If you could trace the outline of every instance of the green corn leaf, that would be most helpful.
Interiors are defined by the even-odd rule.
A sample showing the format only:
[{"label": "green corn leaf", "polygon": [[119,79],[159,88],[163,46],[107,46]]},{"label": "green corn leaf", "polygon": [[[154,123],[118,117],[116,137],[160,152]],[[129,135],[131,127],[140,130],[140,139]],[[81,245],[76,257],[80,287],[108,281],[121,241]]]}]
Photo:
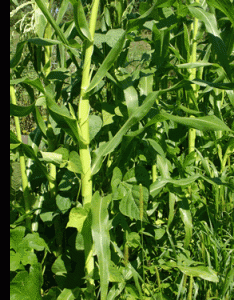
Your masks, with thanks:
[{"label": "green corn leaf", "polygon": [[207,12],[200,7],[196,7],[192,5],[188,7],[190,11],[195,17],[199,19],[205,24],[207,32],[210,34],[212,44],[217,55],[219,62],[226,72],[230,80],[232,81],[232,77],[227,55],[226,47],[220,35],[220,33],[218,29],[217,22],[214,14]]},{"label": "green corn leaf", "polygon": [[118,56],[122,50],[124,43],[125,39],[125,35],[126,33],[124,32],[114,46],[110,51],[104,60],[102,64],[99,68],[97,72],[93,78],[89,86],[86,91],[87,93],[91,91],[94,87],[96,87],[107,73],[108,71],[116,60]]},{"label": "green corn leaf", "polygon": [[32,104],[28,106],[22,106],[11,104],[10,105],[10,115],[12,116],[16,116],[21,117],[26,116],[31,113],[34,109],[35,107],[35,103]]},{"label": "green corn leaf", "polygon": [[210,130],[215,131],[231,131],[231,130],[225,123],[215,116],[214,115],[194,118],[188,117],[182,117],[171,115],[165,112],[160,112],[160,116],[162,116],[169,120],[175,121],[176,122],[202,131],[206,131]]},{"label": "green corn leaf", "polygon": [[44,1],[40,0],[35,0],[36,3],[41,10],[47,20],[51,25],[55,31],[56,33],[64,44],[69,45],[69,44],[64,34],[52,16],[45,4]]},{"label": "green corn leaf", "polygon": [[219,280],[215,271],[209,267],[201,266],[191,267],[181,266],[177,266],[180,270],[180,271],[186,275],[195,277],[199,277],[203,279],[208,281],[215,282],[217,283]]},{"label": "green corn leaf", "polygon": [[88,26],[88,25],[83,7],[81,0],[68,0],[72,3],[73,7],[74,19],[76,28],[79,35],[82,40],[86,40],[87,39],[91,42],[92,40]]},{"label": "green corn leaf", "polygon": [[103,157],[108,154],[112,152],[120,143],[123,137],[130,128],[144,117],[148,112],[153,105],[158,95],[158,92],[153,92],[147,96],[142,105],[136,109],[125,123],[112,139],[108,142],[103,144],[96,150],[95,155],[92,166],[92,174],[93,174],[97,173],[100,168]]},{"label": "green corn leaf", "polygon": [[185,233],[184,244],[184,248],[187,249],[189,245],[192,235],[192,230],[193,226],[192,221],[192,216],[189,207],[188,199],[184,197],[184,198],[178,200],[182,200],[178,202],[179,206],[180,215],[185,227]]},{"label": "green corn leaf", "polygon": [[19,42],[16,47],[16,51],[13,57],[10,62],[10,68],[15,68],[18,64],[19,63],[23,52],[24,46],[26,42],[27,41],[21,41],[23,42]]},{"label": "green corn leaf", "polygon": [[207,0],[207,3],[212,6],[222,11],[229,19],[232,23],[232,24],[234,28],[234,7],[233,2],[232,4],[230,0]]},{"label": "green corn leaf", "polygon": [[47,107],[52,117],[59,126],[61,128],[71,136],[76,143],[80,142],[79,141],[79,137],[76,118],[72,116],[71,115],[68,110],[65,106],[59,106],[53,99],[54,95],[53,91],[50,86],[45,87],[45,91]]},{"label": "green corn leaf", "polygon": [[187,178],[179,179],[163,178],[156,181],[152,184],[151,183],[150,190],[150,194],[153,196],[151,197],[155,197],[167,183],[170,183],[176,186],[186,186],[192,183],[200,177],[200,175],[194,175]]},{"label": "green corn leaf", "polygon": [[36,45],[43,46],[49,46],[62,44],[62,42],[57,40],[55,40],[44,38],[37,38],[39,37],[35,38],[28,39],[28,43],[29,42]]},{"label": "green corn leaf", "polygon": [[124,93],[125,99],[127,105],[128,113],[129,117],[132,114],[135,109],[137,109],[138,105],[138,95],[136,89],[132,86],[127,87],[129,88],[124,89]]},{"label": "green corn leaf", "polygon": [[101,300],[105,300],[107,296],[109,281],[109,268],[111,257],[110,247],[109,222],[108,206],[111,195],[105,197],[101,197],[97,191],[93,196],[91,204],[92,220],[92,233],[94,244],[98,259],[100,276]]}]

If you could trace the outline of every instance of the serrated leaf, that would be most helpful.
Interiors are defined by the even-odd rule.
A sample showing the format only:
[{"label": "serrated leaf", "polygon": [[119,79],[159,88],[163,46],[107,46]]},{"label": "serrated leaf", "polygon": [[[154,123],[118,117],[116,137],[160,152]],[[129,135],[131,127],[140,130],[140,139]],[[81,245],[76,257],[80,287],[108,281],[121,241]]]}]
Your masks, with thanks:
[{"label": "serrated leaf", "polygon": [[122,183],[122,186],[125,190],[121,201],[120,202],[119,208],[122,214],[126,215],[127,216],[136,220],[141,220],[141,216],[142,214],[141,210],[143,206],[143,218],[143,219],[146,223],[148,220],[146,212],[146,211],[148,203],[148,196],[149,198],[148,189],[145,187],[141,187],[142,189],[143,196],[141,202],[143,199],[143,205],[142,207],[140,204],[140,188],[137,184],[133,186],[128,184]]}]

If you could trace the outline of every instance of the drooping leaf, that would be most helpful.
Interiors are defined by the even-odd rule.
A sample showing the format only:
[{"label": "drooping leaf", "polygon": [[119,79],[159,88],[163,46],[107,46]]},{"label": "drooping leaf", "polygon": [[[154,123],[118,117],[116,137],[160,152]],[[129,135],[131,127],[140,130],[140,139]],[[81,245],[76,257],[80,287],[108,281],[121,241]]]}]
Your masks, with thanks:
[{"label": "drooping leaf", "polygon": [[184,125],[203,131],[211,130],[214,131],[231,131],[231,129],[222,121],[214,115],[210,116],[198,117],[194,118],[186,117],[174,116],[163,111],[159,114],[169,120],[171,120],[181,124]]},{"label": "drooping leaf", "polygon": [[208,4],[215,7],[216,8],[222,11],[229,19],[232,23],[232,24],[234,28],[234,7],[230,0],[207,0]]},{"label": "drooping leaf", "polygon": [[52,16],[50,12],[46,6],[44,2],[45,1],[39,0],[35,0],[36,3],[41,10],[47,20],[51,25],[55,31],[56,33],[64,44],[69,45],[69,44],[64,34]]},{"label": "drooping leaf", "polygon": [[116,134],[109,142],[102,144],[99,148],[95,153],[95,157],[92,166],[92,174],[93,174],[97,173],[100,167],[100,164],[104,156],[113,151],[120,143],[122,139],[124,134],[135,124],[145,116],[150,109],[154,103],[158,95],[158,92],[153,92],[146,97],[143,104],[135,110],[129,118],[121,128]]},{"label": "drooping leaf", "polygon": [[59,126],[61,128],[71,136],[77,144],[79,141],[79,136],[78,132],[77,121],[75,117],[71,116],[68,109],[63,105],[64,106],[60,106],[54,101],[54,97],[53,90],[49,87],[51,86],[47,86],[45,90],[46,99],[47,107],[52,117]]},{"label": "drooping leaf", "polygon": [[21,117],[26,116],[31,113],[34,109],[35,105],[35,103],[32,104],[27,106],[23,106],[15,105],[11,103],[10,106],[10,115],[15,116]]},{"label": "drooping leaf", "polygon": [[125,38],[125,33],[126,35],[125,31],[120,38],[116,43],[112,49],[110,51],[99,68],[97,72],[93,78],[89,86],[86,91],[87,93],[97,86],[97,84],[101,81],[113,64],[122,50],[122,48],[124,44]]},{"label": "drooping leaf", "polygon": [[201,20],[205,24],[207,32],[210,34],[212,44],[217,55],[219,61],[222,66],[226,72],[230,80],[232,80],[232,77],[227,55],[226,47],[221,37],[219,32],[215,15],[205,11],[205,10],[200,7],[190,5],[189,7],[188,7],[191,13],[197,18]]},{"label": "drooping leaf", "polygon": [[77,31],[79,34],[80,38],[84,39],[83,40],[87,39],[90,41],[92,40],[91,37],[88,25],[83,7],[81,0],[69,0],[72,4],[73,5],[73,9],[74,19]]},{"label": "drooping leaf", "polygon": [[95,249],[97,254],[99,267],[100,277],[101,299],[105,300],[107,296],[109,281],[109,268],[111,257],[110,247],[109,222],[108,206],[110,198],[110,195],[105,197],[101,197],[97,191],[93,196],[91,204],[92,220],[92,234],[94,242]]},{"label": "drooping leaf", "polygon": [[209,267],[201,266],[192,267],[182,266],[177,266],[180,270],[180,271],[186,275],[195,277],[199,277],[203,279],[208,281],[215,282],[217,283],[219,280],[215,271]]}]

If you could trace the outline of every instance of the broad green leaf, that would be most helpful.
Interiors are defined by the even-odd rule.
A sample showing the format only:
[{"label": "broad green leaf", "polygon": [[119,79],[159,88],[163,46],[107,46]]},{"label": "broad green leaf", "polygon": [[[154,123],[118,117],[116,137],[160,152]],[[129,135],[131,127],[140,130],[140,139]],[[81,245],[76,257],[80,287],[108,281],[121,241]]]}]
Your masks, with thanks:
[{"label": "broad green leaf", "polygon": [[85,221],[87,217],[88,213],[84,208],[80,207],[76,207],[71,209],[69,216],[69,220],[66,227],[72,227],[77,228],[78,231],[81,232]]},{"label": "broad green leaf", "polygon": [[64,288],[60,295],[58,296],[57,300],[74,300],[78,299],[78,298],[80,294],[80,290],[81,291],[79,287],[78,287],[74,289],[70,289]]},{"label": "broad green leaf", "polygon": [[10,104],[10,115],[15,116],[21,117],[26,116],[31,113],[34,109],[35,105],[35,103],[32,104],[28,106],[23,106],[15,105],[11,103]]},{"label": "broad green leaf", "polygon": [[125,37],[126,33],[124,32],[120,38],[116,43],[112,49],[110,51],[99,68],[97,72],[94,76],[89,86],[86,91],[86,93],[90,92],[93,88],[97,86],[97,85],[103,78],[116,60],[118,56],[122,50],[125,41]]},{"label": "broad green leaf", "polygon": [[25,236],[24,241],[24,242],[29,244],[27,245],[32,249],[34,249],[38,251],[43,251],[45,248],[48,252],[49,249],[48,246],[43,238],[41,238],[37,232],[33,232],[31,235],[30,233]]},{"label": "broad green leaf", "polygon": [[42,154],[42,158],[41,160],[49,163],[53,163],[57,165],[59,165],[63,162],[62,155],[57,153],[51,152],[46,152],[40,151],[41,156]]},{"label": "broad green leaf", "polygon": [[105,197],[101,197],[97,191],[93,196],[91,204],[92,220],[92,234],[94,242],[94,246],[97,254],[99,267],[100,278],[101,300],[105,300],[107,296],[108,291],[109,279],[109,267],[111,258],[110,245],[110,237],[109,232],[110,226],[109,221],[108,206],[111,195]]},{"label": "broad green leaf", "polygon": [[161,110],[160,115],[164,117],[168,120],[171,120],[176,122],[202,131],[206,131],[210,130],[215,131],[231,131],[231,130],[225,123],[215,116],[214,115],[210,116],[198,117],[194,118],[186,117],[181,117],[172,115],[162,111]]},{"label": "broad green leaf", "polygon": [[[137,185],[133,185],[122,183],[120,188],[124,189],[122,200],[120,202],[119,208],[122,214],[126,215],[127,216],[136,220],[141,220],[141,215],[143,215],[143,219],[146,223],[148,220],[146,212],[146,211],[148,203],[148,196],[149,198],[148,190],[147,188],[143,186],[141,187],[142,191],[142,199],[143,203],[141,205],[140,202],[140,187]],[[143,212],[140,211],[143,209]]]},{"label": "broad green leaf", "polygon": [[120,143],[124,135],[131,127],[142,119],[148,112],[153,105],[158,95],[158,92],[153,92],[147,96],[142,105],[136,109],[125,123],[112,139],[108,142],[101,145],[95,152],[95,157],[93,161],[92,168],[92,174],[93,174],[97,173],[100,168],[100,165],[104,156],[113,151]]},{"label": "broad green leaf", "polygon": [[56,199],[56,204],[59,209],[62,213],[63,214],[67,212],[71,207],[71,200],[69,198],[61,196],[60,194],[57,194]]},{"label": "broad green leaf", "polygon": [[42,299],[41,294],[40,292],[43,280],[42,277],[42,273],[41,266],[39,263],[30,266],[29,273],[26,271],[22,271],[16,274],[16,275],[11,282],[10,287],[10,299],[13,300],[28,300],[32,299],[36,300],[40,300]]},{"label": "broad green leaf", "polygon": [[149,138],[147,139],[146,139],[156,152],[158,153],[163,157],[165,157],[165,154],[162,148],[159,144],[159,143],[154,140],[154,139]]},{"label": "broad green leaf", "polygon": [[82,40],[88,39],[90,41],[92,40],[88,25],[83,7],[81,0],[68,0],[72,3],[73,7],[73,11],[75,24],[77,31],[79,35]]},{"label": "broad green leaf", "polygon": [[213,46],[218,58],[220,63],[226,72],[230,80],[232,80],[232,77],[230,68],[227,56],[226,46],[221,38],[218,28],[216,20],[215,15],[205,11],[205,10],[200,7],[196,7],[192,5],[188,7],[191,13],[197,18],[204,22],[206,29],[210,35],[212,43]]},{"label": "broad green leaf", "polygon": [[209,267],[201,266],[191,267],[181,266],[177,266],[180,270],[180,271],[186,275],[195,277],[199,277],[205,280],[217,283],[219,280],[217,276],[217,274],[214,270]]},{"label": "broad green leaf", "polygon": [[74,151],[71,151],[69,156],[69,160],[67,165],[67,169],[72,172],[77,173],[81,173],[79,174],[83,173],[82,168],[82,166],[78,152]]},{"label": "broad green leaf", "polygon": [[99,116],[95,115],[90,115],[89,118],[89,138],[91,142],[100,130],[101,130],[102,126],[102,120]]}]

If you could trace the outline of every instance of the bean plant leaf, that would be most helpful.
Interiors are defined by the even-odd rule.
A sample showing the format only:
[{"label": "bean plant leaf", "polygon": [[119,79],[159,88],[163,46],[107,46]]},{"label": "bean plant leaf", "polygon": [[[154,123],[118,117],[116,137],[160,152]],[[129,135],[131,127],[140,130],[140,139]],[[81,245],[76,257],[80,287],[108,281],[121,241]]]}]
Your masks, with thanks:
[{"label": "bean plant leaf", "polygon": [[109,268],[111,257],[110,247],[109,222],[108,206],[110,198],[110,195],[106,197],[101,197],[97,191],[93,196],[91,204],[92,220],[92,234],[94,242],[95,249],[97,254],[99,266],[100,279],[101,291],[101,298],[102,300],[106,299],[108,290],[109,278]]},{"label": "bean plant leaf", "polygon": [[69,220],[67,224],[67,227],[72,227],[77,228],[78,231],[81,232],[85,221],[87,217],[88,213],[83,207],[76,207],[71,209],[69,216]]}]

